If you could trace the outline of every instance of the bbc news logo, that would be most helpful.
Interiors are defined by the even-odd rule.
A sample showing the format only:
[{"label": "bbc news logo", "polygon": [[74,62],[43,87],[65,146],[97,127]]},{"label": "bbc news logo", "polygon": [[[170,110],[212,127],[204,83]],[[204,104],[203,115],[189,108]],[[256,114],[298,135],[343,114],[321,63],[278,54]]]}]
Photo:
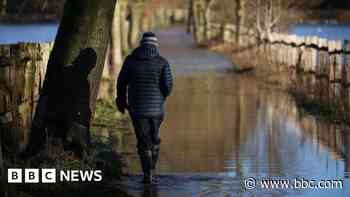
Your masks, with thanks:
[{"label": "bbc news logo", "polygon": [[8,183],[45,183],[68,182],[98,182],[102,181],[102,170],[61,170],[57,171],[56,169],[8,169]]}]

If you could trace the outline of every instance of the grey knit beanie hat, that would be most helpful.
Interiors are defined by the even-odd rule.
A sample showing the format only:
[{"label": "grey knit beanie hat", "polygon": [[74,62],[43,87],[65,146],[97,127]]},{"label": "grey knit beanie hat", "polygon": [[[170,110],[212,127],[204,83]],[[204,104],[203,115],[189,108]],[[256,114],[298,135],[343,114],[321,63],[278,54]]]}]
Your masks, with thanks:
[{"label": "grey knit beanie hat", "polygon": [[151,32],[147,32],[143,33],[143,34],[142,38],[140,42],[141,45],[145,44],[149,44],[157,46],[159,45],[158,42],[158,40],[155,33]]}]

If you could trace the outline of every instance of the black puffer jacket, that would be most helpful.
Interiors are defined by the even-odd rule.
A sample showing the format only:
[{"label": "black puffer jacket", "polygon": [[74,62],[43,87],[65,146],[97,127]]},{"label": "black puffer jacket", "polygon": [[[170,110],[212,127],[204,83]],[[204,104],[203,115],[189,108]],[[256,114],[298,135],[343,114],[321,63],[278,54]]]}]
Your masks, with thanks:
[{"label": "black puffer jacket", "polygon": [[118,99],[126,99],[126,95],[128,94],[129,113],[135,118],[147,118],[163,116],[165,112],[164,103],[166,97],[170,95],[172,89],[173,81],[170,66],[167,60],[160,56],[156,46],[148,44],[144,44],[134,50],[125,60],[118,78],[117,89],[117,95]]}]

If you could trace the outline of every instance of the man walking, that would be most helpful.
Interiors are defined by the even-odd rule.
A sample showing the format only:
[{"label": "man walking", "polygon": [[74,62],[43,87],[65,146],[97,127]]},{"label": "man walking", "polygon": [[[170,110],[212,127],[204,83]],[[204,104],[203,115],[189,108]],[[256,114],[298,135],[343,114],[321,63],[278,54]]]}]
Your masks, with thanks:
[{"label": "man walking", "polygon": [[117,97],[116,102],[119,112],[124,113],[128,108],[132,120],[137,140],[137,148],[144,176],[143,182],[147,184],[152,183],[152,175],[156,167],[159,155],[160,138],[159,133],[159,128],[163,120],[165,111],[164,107],[164,103],[166,99],[171,93],[173,82],[170,66],[167,60],[160,56],[158,49],[158,40],[155,34],[151,32],[144,33],[139,47],[134,50],[125,60],[118,78],[117,87]]}]

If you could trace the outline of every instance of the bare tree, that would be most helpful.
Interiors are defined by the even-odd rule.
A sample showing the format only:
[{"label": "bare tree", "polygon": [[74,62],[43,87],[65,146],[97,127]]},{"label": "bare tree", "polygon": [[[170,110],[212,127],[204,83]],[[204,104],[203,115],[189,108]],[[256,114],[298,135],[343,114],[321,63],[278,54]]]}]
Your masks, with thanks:
[{"label": "bare tree", "polygon": [[240,41],[239,37],[241,32],[241,27],[244,23],[245,15],[245,11],[244,7],[246,0],[236,0],[236,7],[235,12],[236,18],[235,16],[236,24],[236,34],[235,36],[236,42],[239,46]]},{"label": "bare tree", "polygon": [[251,1],[251,2],[255,8],[256,12],[256,29],[257,31],[259,36],[262,37],[266,36],[266,37],[270,36],[271,33],[273,29],[280,21],[282,13],[281,10],[281,0],[277,0],[277,2],[274,2],[274,0],[258,0],[254,1]]},{"label": "bare tree", "polygon": [[111,56],[112,54],[111,61],[112,66],[111,69],[111,73],[113,77],[116,73],[116,67],[121,65],[122,61],[121,41],[121,19],[120,21],[121,16],[120,11],[120,7],[118,3],[117,3],[114,14],[112,26],[112,30],[111,49]]},{"label": "bare tree", "polygon": [[90,107],[92,112],[94,112],[96,103],[97,95],[104,65],[108,44],[110,41],[110,35],[114,10],[116,4],[116,0],[66,0],[64,10],[64,14],[61,20],[53,49],[50,55],[42,91],[40,95],[39,101],[37,106],[33,124],[40,129],[36,130],[32,130],[32,132],[41,132],[42,127],[45,127],[46,121],[47,104],[46,99],[53,88],[58,87],[61,80],[59,80],[65,76],[58,75],[59,71],[63,66],[71,64],[78,55],[81,49],[92,48],[97,52],[97,65],[90,74],[89,78],[90,84]]},{"label": "bare tree", "polygon": [[203,42],[207,41],[207,37],[208,25],[209,24],[208,19],[210,12],[210,8],[214,0],[193,0],[189,2],[191,3],[190,7],[190,14],[192,11],[193,19],[192,17],[188,20],[191,20],[192,24],[191,23],[193,30],[195,39],[198,44],[202,44]]},{"label": "bare tree", "polygon": [[136,0],[138,1],[134,1],[130,6],[130,28],[129,43],[131,47],[135,47],[137,46],[137,42],[139,38],[140,35],[142,18],[144,13],[144,0]]},{"label": "bare tree", "polygon": [[6,15],[7,1],[8,0],[1,0],[0,5],[0,16],[5,16]]},{"label": "bare tree", "polygon": [[283,26],[287,26],[291,23],[296,22],[296,18],[301,17],[300,13],[297,13],[296,10],[306,3],[304,1],[300,1],[278,0],[247,0],[248,5],[249,13],[252,13],[249,19],[248,26],[254,26],[258,37],[262,38],[270,36],[273,31],[280,31]]},{"label": "bare tree", "polygon": [[[208,32],[208,30],[212,16],[213,12],[212,13],[212,9],[211,9],[214,4],[216,0],[206,0],[205,3],[205,19],[207,20],[204,20],[205,24],[204,23],[205,27],[205,32]],[[206,39],[208,39],[207,36]]]},{"label": "bare tree", "polygon": [[193,4],[194,6],[193,0],[190,0],[188,3],[188,14],[187,18],[188,16],[187,25],[187,33],[190,33],[192,31],[193,23],[194,25],[194,21]]},{"label": "bare tree", "polygon": [[237,29],[236,36],[236,40],[238,41],[239,39],[240,29],[243,24],[244,24],[245,14],[244,5],[247,0],[214,0],[209,2],[207,8],[206,13],[207,11],[206,18],[207,22],[211,23],[228,24],[235,24]]}]

